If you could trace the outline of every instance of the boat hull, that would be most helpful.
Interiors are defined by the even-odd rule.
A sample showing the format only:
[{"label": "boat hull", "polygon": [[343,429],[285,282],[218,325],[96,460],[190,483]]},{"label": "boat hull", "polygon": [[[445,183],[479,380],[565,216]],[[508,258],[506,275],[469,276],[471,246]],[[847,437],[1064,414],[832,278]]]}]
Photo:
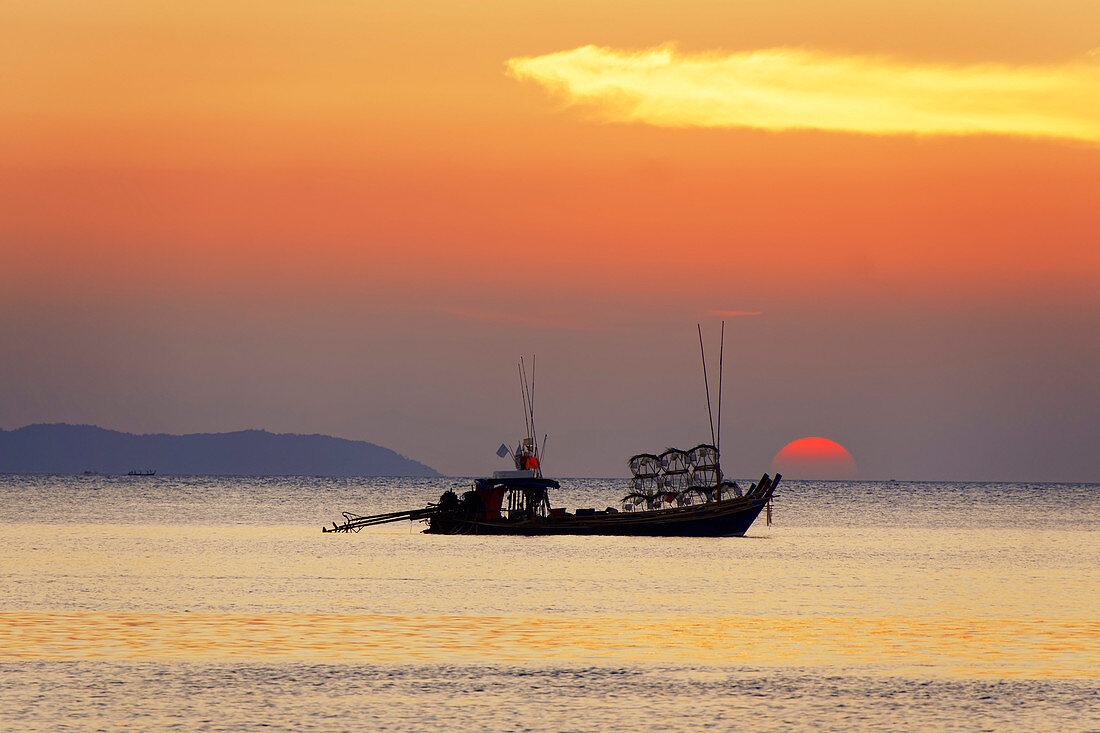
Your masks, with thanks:
[{"label": "boat hull", "polygon": [[550,535],[660,536],[675,537],[739,537],[745,534],[767,504],[768,498],[755,498],[664,510],[632,513],[603,514],[587,517],[536,517],[532,519],[509,520],[479,519],[462,516],[456,513],[443,513],[430,517],[426,534],[468,534],[533,536]]}]

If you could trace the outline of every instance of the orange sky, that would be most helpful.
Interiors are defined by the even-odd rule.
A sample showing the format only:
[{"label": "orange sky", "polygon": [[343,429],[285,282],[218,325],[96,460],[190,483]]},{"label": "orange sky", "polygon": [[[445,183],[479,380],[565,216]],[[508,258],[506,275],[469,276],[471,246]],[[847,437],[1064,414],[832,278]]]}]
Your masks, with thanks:
[{"label": "orange sky", "polygon": [[[1093,2],[681,3],[674,9],[625,3],[298,3],[202,2],[162,4],[120,0],[100,3],[14,1],[0,6],[0,284],[0,335],[25,356],[9,366],[3,428],[44,420],[88,421],[123,429],[172,431],[258,427],[340,433],[389,445],[448,471],[477,471],[481,461],[463,457],[477,445],[420,448],[417,426],[438,418],[439,395],[423,402],[407,368],[442,342],[491,343],[506,355],[540,348],[576,353],[560,387],[583,391],[585,357],[596,358],[600,347],[564,333],[685,328],[714,310],[759,311],[772,321],[753,348],[783,351],[801,327],[823,329],[822,303],[837,311],[860,348],[871,349],[884,321],[909,330],[921,314],[943,314],[949,333],[1009,332],[1015,318],[1039,319],[1027,332],[1057,365],[1077,354],[1082,333],[1098,324],[1100,145],[1083,140],[978,134],[869,134],[842,131],[672,127],[614,120],[539,83],[506,74],[507,60],[565,52],[590,44],[629,53],[674,43],[681,54],[731,54],[779,48],[889,62],[891,68],[1091,69],[1098,61],[1100,6]],[[156,337],[171,351],[234,323],[246,334],[286,320],[320,357],[357,361],[338,344],[354,329],[393,324],[372,378],[385,381],[406,427],[293,403],[274,410],[269,391],[232,406],[200,397],[228,378],[213,368],[184,367],[169,388],[157,381],[164,364],[142,366],[148,394],[172,394],[156,413],[111,396],[112,379],[87,385],[101,400],[52,399],[61,383],[77,391],[78,377],[48,368],[66,333],[99,329],[129,344]],[[822,434],[846,444],[860,463],[891,472],[894,458],[868,461],[851,443],[863,439],[855,416],[847,439],[792,407],[785,425],[749,453],[755,459],[802,435]],[[323,369],[321,360],[272,377],[271,390],[295,395]],[[1062,101],[1059,112],[1095,124],[1100,104],[1084,81],[1079,104]],[[478,379],[485,365],[469,351],[444,381],[454,385]],[[576,472],[614,471],[626,456],[591,461],[562,447]],[[901,362],[881,367],[907,385],[929,375]],[[944,337],[940,363],[970,364],[953,337]],[[363,389],[350,365],[335,378],[335,391]],[[1090,403],[1096,388],[1082,379],[1066,404]],[[126,370],[105,354],[85,375]],[[1058,382],[1051,367],[1035,363],[1026,379]],[[857,385],[838,376],[821,388],[841,395]],[[589,421],[614,432],[617,418],[612,410]],[[905,332],[915,350],[928,348],[920,329]],[[481,429],[511,409],[493,404]],[[241,364],[270,363],[258,346]],[[1079,420],[1067,428],[1076,435],[1097,425]],[[215,356],[221,343],[213,334],[202,348]],[[835,345],[825,358],[844,362],[844,350]],[[408,332],[436,334],[412,345]],[[643,384],[660,377],[641,366]],[[918,471],[915,456],[898,467]],[[1050,420],[1067,406],[1054,400]]]}]

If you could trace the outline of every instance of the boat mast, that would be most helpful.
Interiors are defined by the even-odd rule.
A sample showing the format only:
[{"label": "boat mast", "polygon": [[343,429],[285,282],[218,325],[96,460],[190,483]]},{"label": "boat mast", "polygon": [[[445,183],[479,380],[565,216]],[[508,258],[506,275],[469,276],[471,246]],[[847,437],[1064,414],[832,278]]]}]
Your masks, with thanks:
[{"label": "boat mast", "polygon": [[518,366],[525,411],[525,426],[527,433],[527,439],[531,447],[531,452],[537,461],[541,462],[540,452],[537,438],[537,434],[535,426],[533,406],[534,384],[534,372],[535,366],[534,355],[532,355],[532,370],[529,382],[527,376],[524,357],[522,355]]},{"label": "boat mast", "polygon": [[713,414],[711,408],[711,402],[709,392],[709,384],[707,378],[705,355],[701,330],[701,325],[697,323],[703,370],[704,381],[706,392],[708,415],[710,422],[710,427],[712,439],[712,445],[715,445],[715,432]]}]

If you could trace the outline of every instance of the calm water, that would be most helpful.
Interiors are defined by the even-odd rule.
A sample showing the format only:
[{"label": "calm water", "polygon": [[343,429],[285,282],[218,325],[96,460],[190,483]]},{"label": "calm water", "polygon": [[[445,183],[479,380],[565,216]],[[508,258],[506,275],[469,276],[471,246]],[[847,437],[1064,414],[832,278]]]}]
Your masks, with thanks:
[{"label": "calm water", "polygon": [[[784,483],[770,528],[761,519],[743,539],[428,537],[408,522],[346,535],[320,534],[345,509],[363,513],[418,507],[460,482],[444,479],[0,476],[0,730],[250,730],[260,726],[291,730],[376,730],[473,729],[558,731],[747,729],[760,730],[1100,730],[1100,485],[935,483]],[[565,481],[558,505],[602,507],[618,503],[625,481]]]}]

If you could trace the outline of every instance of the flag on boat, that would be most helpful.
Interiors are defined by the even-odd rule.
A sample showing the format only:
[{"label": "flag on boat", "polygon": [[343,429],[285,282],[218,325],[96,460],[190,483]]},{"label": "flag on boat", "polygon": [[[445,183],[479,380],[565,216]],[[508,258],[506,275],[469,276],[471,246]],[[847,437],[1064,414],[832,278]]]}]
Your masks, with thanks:
[{"label": "flag on boat", "polygon": [[508,455],[510,451],[506,444],[502,443],[496,452],[497,456],[502,458]]}]

